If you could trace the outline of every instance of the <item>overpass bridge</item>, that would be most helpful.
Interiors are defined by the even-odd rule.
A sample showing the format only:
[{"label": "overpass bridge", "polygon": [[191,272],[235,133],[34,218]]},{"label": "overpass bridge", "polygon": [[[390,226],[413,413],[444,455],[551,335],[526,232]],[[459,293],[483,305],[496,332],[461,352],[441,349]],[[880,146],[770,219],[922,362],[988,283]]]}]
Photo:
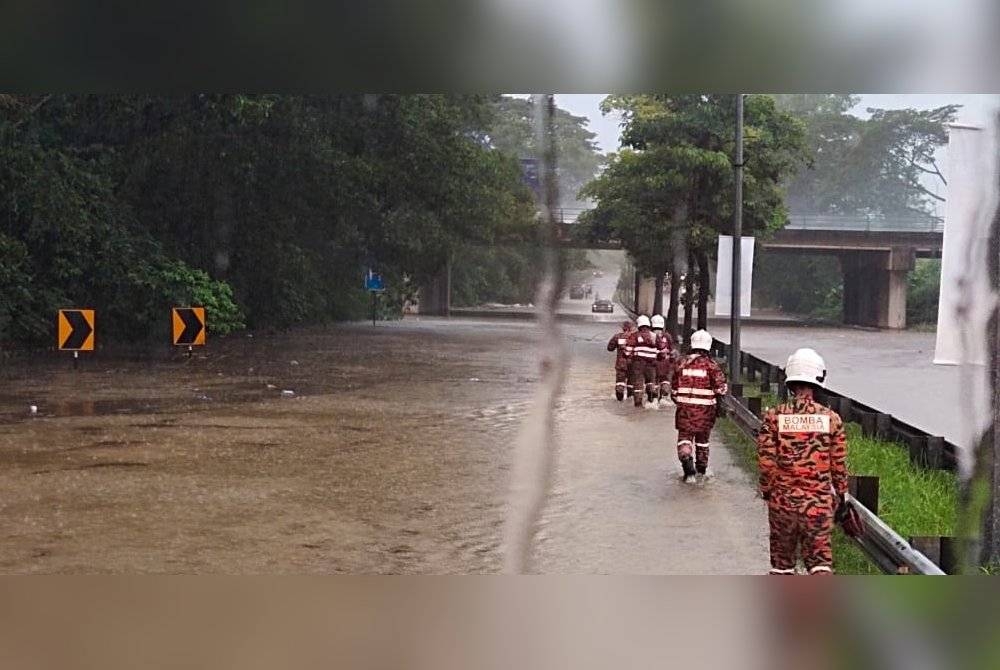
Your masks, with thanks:
[{"label": "overpass bridge", "polygon": [[[758,238],[758,247],[773,253],[834,255],[839,259],[843,276],[844,294],[844,321],[848,324],[896,329],[906,327],[907,274],[914,269],[916,258],[939,258],[942,252],[944,223],[941,219],[929,217],[868,217],[849,215],[811,215],[793,214],[784,228],[767,238]],[[567,208],[555,211],[559,227],[559,242],[565,248],[606,249],[622,249],[619,240],[595,240],[584,237],[577,225],[577,219],[584,210]],[[442,293],[445,283],[441,281],[431,302],[434,307],[447,306],[447,296]],[[431,313],[445,313],[447,310],[436,309]]]}]

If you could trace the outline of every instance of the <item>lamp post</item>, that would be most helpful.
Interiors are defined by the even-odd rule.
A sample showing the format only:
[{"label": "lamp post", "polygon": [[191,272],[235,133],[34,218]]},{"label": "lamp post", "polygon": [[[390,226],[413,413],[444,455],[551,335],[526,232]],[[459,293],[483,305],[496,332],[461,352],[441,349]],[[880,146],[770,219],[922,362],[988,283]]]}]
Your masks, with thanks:
[{"label": "lamp post", "polygon": [[743,127],[744,105],[743,94],[739,92],[736,96],[736,133],[734,166],[735,172],[735,188],[733,222],[731,324],[730,347],[729,374],[731,383],[740,382],[740,353],[741,347],[740,338],[741,316],[741,254],[743,191]]}]

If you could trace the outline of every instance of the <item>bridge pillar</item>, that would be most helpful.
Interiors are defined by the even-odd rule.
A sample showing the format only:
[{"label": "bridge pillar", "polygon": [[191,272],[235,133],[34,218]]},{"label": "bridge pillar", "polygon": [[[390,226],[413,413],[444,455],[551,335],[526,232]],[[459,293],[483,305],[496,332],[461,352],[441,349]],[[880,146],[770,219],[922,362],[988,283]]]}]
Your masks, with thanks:
[{"label": "bridge pillar", "polygon": [[844,281],[843,304],[844,323],[891,329],[906,328],[907,275],[915,266],[915,249],[903,247],[895,247],[888,251],[860,251],[841,254],[841,263]]},{"label": "bridge pillar", "polygon": [[643,277],[639,283],[639,287],[636,296],[636,311],[640,314],[652,315],[655,303],[656,289],[656,283],[655,278],[649,277]]},{"label": "bridge pillar", "polygon": [[442,316],[450,316],[451,278],[451,265],[449,261],[438,274],[420,288],[419,293],[419,313],[423,315]]}]

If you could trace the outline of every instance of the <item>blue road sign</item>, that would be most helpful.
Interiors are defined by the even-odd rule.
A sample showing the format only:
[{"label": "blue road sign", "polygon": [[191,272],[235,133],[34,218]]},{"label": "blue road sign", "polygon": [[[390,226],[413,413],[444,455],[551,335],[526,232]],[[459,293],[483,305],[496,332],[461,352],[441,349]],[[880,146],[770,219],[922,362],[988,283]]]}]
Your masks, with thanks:
[{"label": "blue road sign", "polygon": [[522,173],[522,181],[526,184],[539,196],[541,192],[541,184],[539,162],[537,158],[520,158]]},{"label": "blue road sign", "polygon": [[372,292],[380,292],[385,290],[382,276],[371,269],[369,269],[365,278],[365,290]]}]

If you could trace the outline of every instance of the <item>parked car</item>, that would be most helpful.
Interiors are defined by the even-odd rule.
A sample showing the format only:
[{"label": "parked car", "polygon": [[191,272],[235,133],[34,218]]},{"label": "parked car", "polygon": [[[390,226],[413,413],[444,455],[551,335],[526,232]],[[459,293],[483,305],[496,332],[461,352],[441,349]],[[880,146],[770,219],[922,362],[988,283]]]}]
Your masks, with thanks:
[{"label": "parked car", "polygon": [[592,313],[614,313],[614,308],[613,303],[609,300],[605,299],[596,299],[592,305]]}]

